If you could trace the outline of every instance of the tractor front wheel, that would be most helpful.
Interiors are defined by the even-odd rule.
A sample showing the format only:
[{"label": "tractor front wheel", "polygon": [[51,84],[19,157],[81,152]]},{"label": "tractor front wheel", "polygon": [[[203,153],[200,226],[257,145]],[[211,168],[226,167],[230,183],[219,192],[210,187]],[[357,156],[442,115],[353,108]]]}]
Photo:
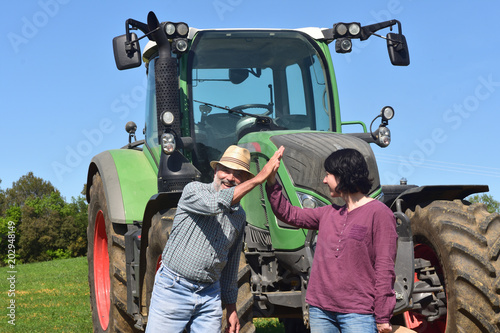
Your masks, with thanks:
[{"label": "tractor front wheel", "polygon": [[500,306],[500,288],[498,283],[500,275],[500,216],[496,214],[489,214],[483,204],[470,204],[458,200],[453,201],[437,201],[418,206],[413,210],[407,210],[406,214],[410,219],[414,239],[416,264],[420,258],[429,266],[417,271],[416,287],[427,285],[443,287],[443,291],[427,295],[423,293],[413,295],[415,302],[420,297],[421,310],[404,313],[406,326],[420,333],[500,332],[500,324],[498,313]]},{"label": "tractor front wheel", "polygon": [[160,266],[163,251],[170,234],[174,217],[176,212],[176,208],[171,208],[171,209],[159,212],[154,215],[151,222],[151,226],[148,232],[148,246],[146,252],[146,271],[144,279],[144,283],[146,290],[146,306],[149,313],[149,307],[151,300],[152,291],[153,291],[156,273]]},{"label": "tractor front wheel", "polygon": [[90,191],[90,200],[88,208],[88,215],[89,221],[87,230],[88,244],[88,278],[90,290],[90,299],[94,332],[134,332],[134,323],[125,311],[127,293],[125,267],[124,235],[127,227],[112,224],[108,217],[107,205],[102,180],[99,174],[95,174]]}]

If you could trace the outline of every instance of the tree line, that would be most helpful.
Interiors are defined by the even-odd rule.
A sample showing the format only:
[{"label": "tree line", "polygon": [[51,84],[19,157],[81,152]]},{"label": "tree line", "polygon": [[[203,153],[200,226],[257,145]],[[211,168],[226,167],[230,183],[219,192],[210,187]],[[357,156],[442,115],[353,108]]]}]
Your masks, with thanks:
[{"label": "tree line", "polygon": [[[87,249],[87,241],[86,230],[88,222],[88,207],[84,196],[85,186],[78,197],[72,197],[71,202],[66,202],[57,189],[49,182],[35,176],[33,172],[29,172],[5,190],[0,189],[0,265],[6,265],[12,257],[12,250],[15,250],[16,262],[25,263],[82,256],[86,255]],[[466,199],[471,202],[484,203],[490,213],[500,213],[500,203],[489,194],[476,194]]]},{"label": "tree line", "polygon": [[87,206],[83,192],[77,197],[72,197],[71,202],[66,202],[59,191],[49,182],[35,176],[31,171],[14,182],[11,187],[4,190],[0,188],[0,265],[6,265],[15,251],[16,263],[27,263],[62,258],[76,257],[86,255],[87,249],[87,241],[86,230],[88,217],[87,212]]}]

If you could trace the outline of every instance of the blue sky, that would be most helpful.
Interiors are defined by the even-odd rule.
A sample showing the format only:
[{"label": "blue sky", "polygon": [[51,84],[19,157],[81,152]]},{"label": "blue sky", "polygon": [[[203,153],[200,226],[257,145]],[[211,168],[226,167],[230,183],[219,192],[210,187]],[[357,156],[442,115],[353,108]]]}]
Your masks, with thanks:
[{"label": "blue sky", "polygon": [[393,67],[388,59],[385,40],[372,37],[365,42],[355,41],[352,54],[343,55],[332,52],[339,88],[342,120],[361,120],[368,124],[384,105],[394,106],[396,116],[389,124],[393,141],[388,148],[373,147],[378,161],[382,184],[396,184],[404,176],[410,184],[424,185],[445,184],[487,184],[494,199],[500,200],[500,169],[497,132],[500,121],[500,37],[499,2],[495,1],[444,1],[438,2],[407,0],[367,1],[295,1],[228,0],[186,1],[174,0],[152,1],[41,0],[4,3],[0,16],[2,24],[2,46],[0,71],[2,103],[0,129],[3,143],[0,147],[0,188],[5,189],[29,171],[53,184],[68,201],[79,195],[86,180],[87,167],[92,157],[102,151],[122,147],[127,143],[126,122],[133,119],[141,129],[144,122],[144,94],[145,74],[143,68],[119,72],[115,67],[112,49],[112,38],[125,32],[125,19],[132,18],[145,23],[148,11],[155,11],[160,21],[184,21],[195,28],[272,28],[331,27],[333,23],[358,21],[364,25],[395,18],[400,20],[409,45],[411,62],[410,67]]}]

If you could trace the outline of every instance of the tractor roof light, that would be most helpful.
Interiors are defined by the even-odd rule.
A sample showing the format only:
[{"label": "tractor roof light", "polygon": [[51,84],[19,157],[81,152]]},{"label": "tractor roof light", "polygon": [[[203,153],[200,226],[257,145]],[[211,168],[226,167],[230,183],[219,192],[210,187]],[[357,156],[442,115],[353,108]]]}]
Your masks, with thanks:
[{"label": "tractor roof light", "polygon": [[387,121],[392,119],[393,118],[395,113],[393,108],[389,106],[382,107],[381,114],[383,121]]},{"label": "tractor roof light", "polygon": [[176,29],[180,37],[187,37],[187,36],[189,32],[189,28],[187,24],[182,22],[177,25],[177,29]]},{"label": "tractor roof light", "polygon": [[161,144],[163,152],[168,155],[172,154],[175,150],[176,149],[176,145],[175,136],[171,133],[163,133],[161,137]]},{"label": "tractor roof light", "polygon": [[339,23],[334,25],[334,31],[335,35],[342,37],[343,35],[344,37],[348,30],[348,29],[346,25],[342,23]]},{"label": "tractor roof light", "polygon": [[348,30],[350,35],[353,37],[357,36],[361,31],[361,27],[359,23],[350,23],[349,26]]},{"label": "tractor roof light", "polygon": [[189,32],[189,28],[187,24],[183,22],[176,23],[172,22],[166,22],[164,25],[164,29],[166,34],[169,39],[177,38],[179,37],[183,38],[187,37],[187,36]]},{"label": "tractor roof light", "polygon": [[165,24],[165,31],[168,37],[174,35],[176,29],[174,24],[170,22],[169,22]]},{"label": "tractor roof light", "polygon": [[333,32],[334,38],[340,38],[344,37],[349,38],[360,38],[361,36],[361,27],[360,23],[356,22],[351,22],[353,23],[340,23],[334,24],[333,28]]}]

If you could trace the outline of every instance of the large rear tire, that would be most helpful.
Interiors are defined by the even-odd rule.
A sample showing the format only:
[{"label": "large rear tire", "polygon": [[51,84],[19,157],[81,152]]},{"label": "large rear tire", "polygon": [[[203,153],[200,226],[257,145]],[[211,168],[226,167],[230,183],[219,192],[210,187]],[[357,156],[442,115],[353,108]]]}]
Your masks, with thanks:
[{"label": "large rear tire", "polygon": [[88,244],[88,278],[90,290],[90,299],[94,332],[134,332],[134,322],[126,313],[126,300],[127,296],[125,258],[125,249],[124,235],[127,229],[125,225],[113,225],[108,218],[107,204],[101,176],[97,173],[93,177],[93,181],[90,191],[90,199],[88,209],[88,215],[89,221],[87,230]]},{"label": "large rear tire", "polygon": [[500,332],[500,322],[498,314],[500,307],[500,262],[499,258],[500,246],[500,216],[496,214],[489,214],[483,204],[467,204],[459,200],[453,201],[437,201],[424,205],[418,205],[415,210],[407,210],[406,215],[410,217],[415,247],[415,259],[422,258],[428,260],[435,269],[446,296],[441,298],[446,306],[446,314],[435,320],[414,312],[405,312],[406,326],[420,333],[440,332],[453,333]]},{"label": "large rear tire", "polygon": [[[243,251],[241,254],[239,267],[238,280],[238,296],[236,305],[240,326],[240,333],[254,333],[256,329],[253,323],[253,295],[251,291],[250,284],[251,271],[249,266],[246,261]],[[226,310],[223,308],[222,328],[221,333],[225,332],[226,324]]]}]

